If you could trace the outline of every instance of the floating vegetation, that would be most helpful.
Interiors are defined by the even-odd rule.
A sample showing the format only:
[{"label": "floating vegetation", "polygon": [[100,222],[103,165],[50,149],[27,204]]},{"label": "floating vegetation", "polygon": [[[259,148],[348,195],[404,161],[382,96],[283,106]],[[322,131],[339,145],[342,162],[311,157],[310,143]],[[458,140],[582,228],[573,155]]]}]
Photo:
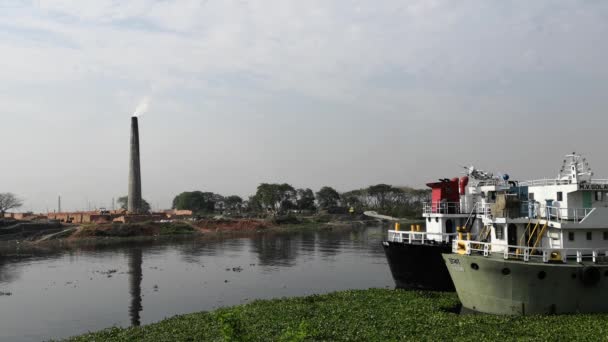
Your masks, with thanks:
[{"label": "floating vegetation", "polygon": [[608,333],[608,314],[590,315],[566,315],[513,317],[489,315],[460,315],[452,309],[460,305],[455,293],[432,293],[412,291],[372,289],[368,290],[346,291],[323,295],[272,300],[259,300],[248,304],[206,312],[178,316],[147,326],[127,328],[113,328],[73,338],[72,341],[277,341],[396,341],[506,340],[604,340]]}]

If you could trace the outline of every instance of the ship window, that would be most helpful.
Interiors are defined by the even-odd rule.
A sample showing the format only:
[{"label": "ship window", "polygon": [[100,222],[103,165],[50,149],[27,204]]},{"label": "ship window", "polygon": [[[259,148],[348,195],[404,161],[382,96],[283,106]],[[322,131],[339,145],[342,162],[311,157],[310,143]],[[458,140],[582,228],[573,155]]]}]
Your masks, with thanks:
[{"label": "ship window", "polygon": [[528,195],[528,199],[531,201],[535,200],[534,199],[534,193],[529,193]]},{"label": "ship window", "polygon": [[501,225],[497,226],[495,228],[496,239],[498,239],[502,240],[503,238],[503,231],[504,227]]},{"label": "ship window", "polygon": [[557,192],[557,201],[563,201],[563,192]]},{"label": "ship window", "polygon": [[568,235],[568,240],[570,241],[574,241],[574,232],[569,232]]},{"label": "ship window", "polygon": [[595,193],[595,200],[598,201],[602,201],[603,193],[598,191],[596,192]]},{"label": "ship window", "polygon": [[592,232],[587,232],[586,235],[586,239],[588,240],[592,240]]},{"label": "ship window", "polygon": [[604,240],[608,240],[608,231],[604,231],[603,234],[603,238]]}]

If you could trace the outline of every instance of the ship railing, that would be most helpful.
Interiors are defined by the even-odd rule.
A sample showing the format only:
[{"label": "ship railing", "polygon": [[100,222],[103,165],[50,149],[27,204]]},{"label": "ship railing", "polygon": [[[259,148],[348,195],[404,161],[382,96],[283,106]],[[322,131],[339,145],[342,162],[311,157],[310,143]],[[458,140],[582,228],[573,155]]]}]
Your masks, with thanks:
[{"label": "ship railing", "polygon": [[549,179],[536,179],[538,180],[533,180],[523,181],[519,182],[519,186],[540,186],[559,185],[565,185],[572,184],[571,180]]},{"label": "ship railing", "polygon": [[528,217],[534,219],[545,219],[552,222],[565,223],[580,223],[590,214],[596,209],[594,208],[573,208],[541,205],[538,203],[534,204],[534,202],[522,202],[521,212]]},{"label": "ship railing", "polygon": [[434,201],[432,202],[428,202],[424,204],[423,211],[424,214],[461,214],[460,202],[442,202]]},{"label": "ship railing", "polygon": [[411,243],[418,243],[423,244],[431,241],[448,243],[454,239],[457,235],[457,233],[440,233],[426,232],[406,231],[388,230],[388,240],[392,242],[398,242],[402,243],[404,242]]},{"label": "ship railing", "polygon": [[523,260],[524,262],[533,261],[541,261],[545,263],[552,261],[560,261],[565,263],[570,258],[576,258],[576,262],[590,261],[594,263],[603,262],[608,262],[608,250],[604,249],[586,248],[556,248],[536,247],[512,245],[498,243],[484,242],[469,240],[452,240],[452,253],[472,255],[470,254],[481,255],[488,257],[494,253],[500,255],[506,260],[510,259]]},{"label": "ship railing", "polygon": [[[587,217],[596,208],[567,208],[548,206],[544,208],[544,217],[550,221],[559,222],[572,222],[579,223]],[[543,214],[542,209],[541,210],[541,214]]]},{"label": "ship railing", "polygon": [[[565,185],[574,184],[571,180],[549,179],[539,179],[537,180],[533,180],[523,181],[519,182],[519,186],[539,186],[560,185]],[[601,185],[608,184],[608,179],[593,179],[588,182],[590,184],[599,184]]]},{"label": "ship railing", "polygon": [[477,202],[476,205],[476,213],[486,217],[491,217],[492,212],[491,211],[491,207],[492,203],[485,203]]}]

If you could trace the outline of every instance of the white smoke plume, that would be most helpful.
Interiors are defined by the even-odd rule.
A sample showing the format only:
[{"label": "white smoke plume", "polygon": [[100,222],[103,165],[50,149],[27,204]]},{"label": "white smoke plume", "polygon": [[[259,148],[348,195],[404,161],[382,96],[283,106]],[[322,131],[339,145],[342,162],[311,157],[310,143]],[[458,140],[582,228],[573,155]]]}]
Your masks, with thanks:
[{"label": "white smoke plume", "polygon": [[143,115],[148,110],[150,101],[149,97],[144,97],[139,103],[136,108],[134,114],[133,112],[133,116],[137,117]]}]

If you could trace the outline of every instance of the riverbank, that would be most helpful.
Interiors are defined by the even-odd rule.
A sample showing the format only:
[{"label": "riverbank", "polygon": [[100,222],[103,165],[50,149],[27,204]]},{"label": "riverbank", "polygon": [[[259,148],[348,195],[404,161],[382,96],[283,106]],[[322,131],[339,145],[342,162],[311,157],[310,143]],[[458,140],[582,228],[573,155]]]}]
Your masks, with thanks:
[{"label": "riverbank", "polygon": [[367,290],[347,291],[305,297],[255,301],[249,304],[205,312],[176,316],[148,326],[125,328],[113,328],[72,338],[68,341],[216,341],[306,341],[329,340],[333,341],[468,340],[601,340],[608,336],[607,315],[568,315],[512,317],[477,314],[473,315],[461,315],[457,313],[459,304],[456,294],[395,290],[371,289]]},{"label": "riverbank", "polygon": [[18,237],[10,235],[10,239],[3,239],[0,233],[0,246],[9,246],[17,244],[23,247],[29,246],[34,248],[59,245],[64,247],[88,245],[108,245],[135,242],[181,239],[209,239],[231,237],[242,237],[260,233],[285,233],[301,231],[313,231],[355,229],[378,225],[380,221],[336,216],[316,216],[303,218],[281,218],[277,220],[255,219],[210,218],[193,221],[189,220],[177,220],[169,222],[110,223],[79,225],[68,225],[58,229],[54,224],[52,229],[47,234],[45,229]]}]

